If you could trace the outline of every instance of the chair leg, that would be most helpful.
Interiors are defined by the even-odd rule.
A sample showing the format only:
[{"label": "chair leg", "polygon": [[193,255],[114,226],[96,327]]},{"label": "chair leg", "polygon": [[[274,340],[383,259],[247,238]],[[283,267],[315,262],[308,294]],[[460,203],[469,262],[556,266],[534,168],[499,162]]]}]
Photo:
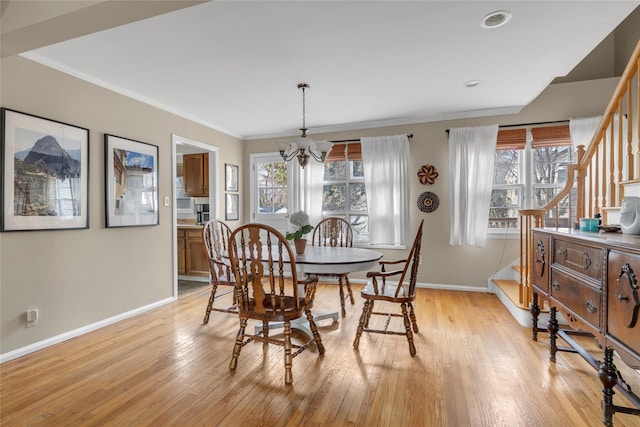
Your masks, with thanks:
[{"label": "chair leg", "polygon": [[235,344],[233,350],[232,356],[229,367],[231,370],[235,370],[237,365],[237,361],[240,354],[242,348],[242,344],[244,340],[245,331],[247,324],[247,319],[240,317],[240,328],[237,334]]},{"label": "chair leg", "polygon": [[314,338],[314,342],[315,342],[318,349],[319,354],[325,354],[325,349],[323,344],[316,324],[313,318],[313,315],[310,310],[306,310],[305,313],[312,333]]},{"label": "chair leg", "polygon": [[374,306],[374,302],[375,301],[371,300],[366,301],[370,304],[365,304],[366,309],[367,308],[366,312],[366,316],[364,324],[364,327],[367,328],[369,327],[369,321],[371,317],[373,310]]},{"label": "chair leg", "polygon": [[354,305],[355,303],[355,302],[352,290],[350,286],[350,283],[348,275],[345,276],[345,281],[351,304]]},{"label": "chair leg", "polygon": [[415,345],[413,339],[413,334],[411,328],[411,321],[410,321],[406,305],[406,304],[402,302],[401,307],[404,321],[405,331],[407,338],[409,346],[410,353],[412,357],[416,355],[416,350]]},{"label": "chair leg", "polygon": [[263,346],[266,347],[268,346],[269,328],[269,322],[267,321],[263,321],[262,334],[265,339],[263,341]]},{"label": "chair leg", "polygon": [[291,333],[291,328],[290,321],[284,321],[284,354],[285,376],[285,384],[290,384],[293,382],[292,373],[292,356]]},{"label": "chair leg", "polygon": [[207,324],[209,320],[210,314],[212,310],[214,302],[216,290],[217,290],[217,284],[213,283],[212,284],[212,288],[205,314],[203,321],[204,324]]},{"label": "chair leg", "polygon": [[365,300],[362,313],[360,317],[359,322],[357,329],[356,336],[353,343],[353,347],[357,350],[359,347],[359,343],[363,330],[365,326],[365,322],[367,317],[368,305],[370,304],[370,300]]},{"label": "chair leg", "polygon": [[345,306],[344,299],[343,278],[341,275],[339,278],[339,290],[341,309],[341,313],[342,317],[346,317],[346,311]]},{"label": "chair leg", "polygon": [[413,327],[413,331],[414,333],[418,333],[419,331],[414,310],[412,305],[409,301],[408,305],[409,309],[409,314]]}]

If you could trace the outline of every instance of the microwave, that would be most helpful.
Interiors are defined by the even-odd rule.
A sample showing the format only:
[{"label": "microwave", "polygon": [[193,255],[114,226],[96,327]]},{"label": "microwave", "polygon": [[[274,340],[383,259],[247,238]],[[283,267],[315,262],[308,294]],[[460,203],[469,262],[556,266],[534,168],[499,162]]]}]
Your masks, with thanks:
[{"label": "microwave", "polygon": [[176,211],[179,218],[191,218],[195,217],[195,199],[190,197],[177,197],[176,200]]}]

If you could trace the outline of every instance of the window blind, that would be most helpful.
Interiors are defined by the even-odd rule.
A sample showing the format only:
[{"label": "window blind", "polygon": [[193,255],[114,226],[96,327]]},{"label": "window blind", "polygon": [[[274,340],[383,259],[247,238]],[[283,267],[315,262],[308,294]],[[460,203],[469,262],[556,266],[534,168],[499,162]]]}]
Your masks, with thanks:
[{"label": "window blind", "polygon": [[361,151],[361,143],[353,143],[345,144],[343,143],[333,144],[331,151],[327,155],[325,161],[338,161],[351,160],[353,161],[362,160]]},{"label": "window blind", "polygon": [[564,146],[571,145],[570,129],[568,125],[562,125],[558,126],[538,127],[531,129],[533,139],[532,144],[532,148]]}]

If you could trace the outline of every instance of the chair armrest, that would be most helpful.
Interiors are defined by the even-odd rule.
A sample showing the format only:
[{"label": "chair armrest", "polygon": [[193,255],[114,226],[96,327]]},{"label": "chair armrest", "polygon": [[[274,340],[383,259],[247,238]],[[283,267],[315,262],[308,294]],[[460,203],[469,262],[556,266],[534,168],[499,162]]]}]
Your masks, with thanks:
[{"label": "chair armrest", "polygon": [[382,281],[382,293],[384,293],[384,289],[386,284],[386,278],[389,277],[400,274],[402,274],[402,270],[395,270],[397,271],[384,272],[386,271],[374,272],[367,272],[366,277],[372,279],[371,281],[375,294],[379,294],[378,283],[379,277]]},{"label": "chair armrest", "polygon": [[366,277],[368,278],[377,277],[384,278],[403,273],[402,272],[402,270],[395,270],[397,271],[383,272],[385,271],[377,272],[367,272]]},{"label": "chair armrest", "polygon": [[405,264],[407,261],[407,259],[404,259],[400,260],[389,261],[385,260],[380,260],[379,263],[381,265],[401,264]]}]

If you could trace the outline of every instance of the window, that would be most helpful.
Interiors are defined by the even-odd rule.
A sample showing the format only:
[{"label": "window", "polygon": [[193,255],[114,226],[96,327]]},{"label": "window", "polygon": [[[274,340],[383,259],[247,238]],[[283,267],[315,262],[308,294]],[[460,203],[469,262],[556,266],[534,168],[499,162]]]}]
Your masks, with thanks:
[{"label": "window", "polygon": [[362,243],[369,241],[369,228],[367,210],[367,201],[362,161],[360,151],[360,142],[351,144],[335,144],[325,160],[322,213],[323,218],[332,216],[346,219],[352,226],[354,233],[354,241]]},{"label": "window", "polygon": [[254,158],[253,167],[255,172],[254,176],[255,182],[254,200],[256,219],[261,215],[276,215],[284,216],[288,211],[288,172],[287,163],[283,161],[281,157],[277,156],[263,156]]},{"label": "window", "polygon": [[[489,221],[489,230],[493,231],[509,229],[518,230],[518,210],[539,208],[544,206],[555,197],[564,186],[567,178],[567,165],[573,162],[573,156],[568,125],[533,128],[530,132],[530,137],[528,142],[526,129],[499,130],[496,151],[493,188],[491,199]],[[557,217],[559,227],[567,227],[569,201],[565,200],[557,211],[547,213],[546,221],[552,221],[554,225]]]},{"label": "window", "polygon": [[[300,209],[310,209],[310,215],[316,219],[332,216],[343,218],[350,223],[354,232],[354,243],[361,246],[370,244],[370,218],[368,210],[369,199],[365,185],[365,174],[360,142],[345,144],[336,142],[326,157],[323,165],[314,164],[317,168],[302,170],[296,161],[285,162],[277,153],[250,154],[252,175],[251,186],[251,211],[252,221],[267,224],[283,232],[287,230],[289,226],[287,214]],[[378,247],[396,248],[403,245],[389,243]]]}]

